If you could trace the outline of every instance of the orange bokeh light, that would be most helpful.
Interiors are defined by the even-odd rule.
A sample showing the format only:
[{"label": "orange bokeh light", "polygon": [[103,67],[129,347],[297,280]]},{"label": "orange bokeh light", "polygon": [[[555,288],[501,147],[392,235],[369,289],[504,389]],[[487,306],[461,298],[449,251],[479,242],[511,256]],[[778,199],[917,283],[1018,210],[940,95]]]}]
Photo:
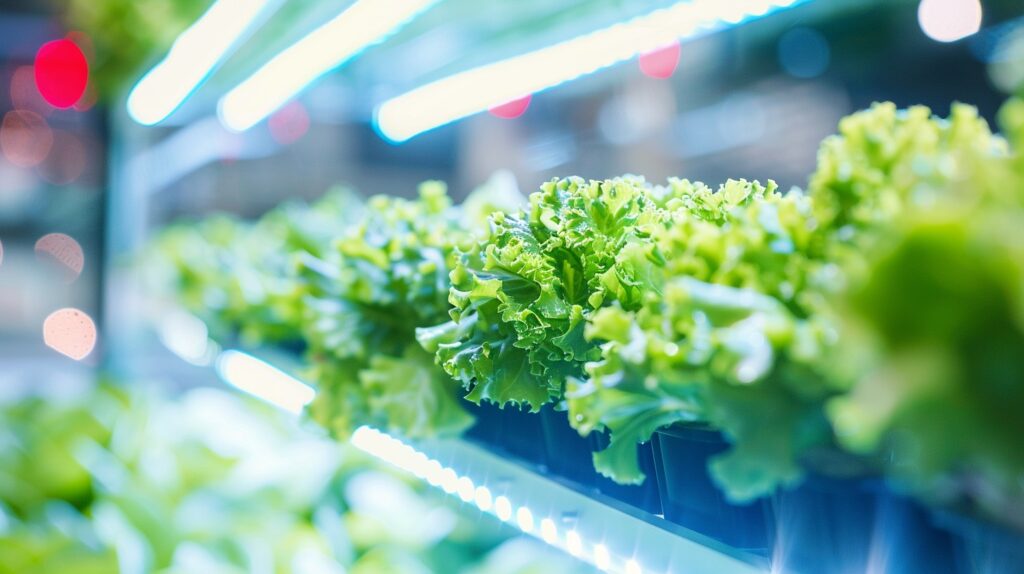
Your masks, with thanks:
[{"label": "orange bokeh light", "polygon": [[84,253],[79,243],[69,236],[61,233],[51,233],[40,238],[35,245],[35,251],[38,258],[43,261],[49,262],[62,272],[68,282],[74,281],[81,273],[84,267]]},{"label": "orange bokeh light", "polygon": [[97,339],[97,331],[95,323],[85,312],[72,308],[65,308],[54,312],[45,319],[43,326],[43,336],[44,342],[47,346],[64,355],[75,360],[81,360],[88,356],[95,347]]},{"label": "orange bokeh light", "polygon": [[53,143],[53,133],[45,119],[37,113],[26,110],[14,110],[6,113],[0,125],[0,149],[9,162],[20,167],[31,167],[39,164],[48,156]]},{"label": "orange bokeh light", "polygon": [[16,68],[11,76],[9,87],[12,109],[27,110],[45,116],[53,112],[54,108],[45,101],[36,87],[34,69],[31,65],[24,65]]}]

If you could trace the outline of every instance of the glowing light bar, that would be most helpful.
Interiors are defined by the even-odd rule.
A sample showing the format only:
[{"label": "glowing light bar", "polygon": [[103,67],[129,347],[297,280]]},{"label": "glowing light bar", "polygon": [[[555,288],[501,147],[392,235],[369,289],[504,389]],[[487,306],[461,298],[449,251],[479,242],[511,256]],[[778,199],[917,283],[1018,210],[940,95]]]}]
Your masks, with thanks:
[{"label": "glowing light bar", "polygon": [[459,73],[415,89],[383,103],[377,110],[375,121],[378,131],[392,142],[402,142],[426,131],[563,83],[659,48],[681,39],[700,37],[810,0],[693,0],[680,3],[616,25],[580,36],[531,52]]},{"label": "glowing light bar", "polygon": [[128,96],[127,107],[130,117],[141,124],[152,125],[164,120],[188,98],[239,40],[261,17],[279,4],[279,0],[217,0],[204,14],[177,38],[166,57],[140,79]]},{"label": "glowing light bar", "polygon": [[315,395],[314,389],[263,361],[240,351],[234,350],[226,350],[216,360],[215,368],[219,376],[225,381],[233,386],[290,412],[297,414],[301,413],[304,407],[312,401]]},{"label": "glowing light bar", "polygon": [[[469,504],[474,504],[480,511],[491,514],[503,521],[517,526],[520,530],[595,566],[603,571],[625,574],[644,574],[636,559],[616,556],[605,544],[600,542],[589,545],[575,529],[567,530],[563,541],[559,539],[559,534],[555,519],[550,516],[541,518],[535,515],[535,510],[525,505],[514,506],[513,501],[504,494],[493,496],[491,489],[482,484],[476,486],[473,479],[445,466],[400,440],[371,427],[363,426],[356,429],[350,440],[355,447],[397,467],[418,476],[424,476],[431,485],[437,487]],[[591,553],[584,552],[585,548],[593,548]],[[504,487],[499,483],[495,488]]]},{"label": "glowing light bar", "polygon": [[218,104],[218,116],[226,128],[237,131],[249,129],[273,113],[319,77],[343,64],[367,47],[381,41],[440,0],[359,0],[343,12],[280,53],[223,97]]}]

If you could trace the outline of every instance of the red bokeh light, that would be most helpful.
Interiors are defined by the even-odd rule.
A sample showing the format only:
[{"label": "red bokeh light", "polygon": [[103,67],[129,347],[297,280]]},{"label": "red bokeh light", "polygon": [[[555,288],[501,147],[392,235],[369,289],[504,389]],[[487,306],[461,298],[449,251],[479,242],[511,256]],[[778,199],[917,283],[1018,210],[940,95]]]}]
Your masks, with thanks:
[{"label": "red bokeh light", "polygon": [[517,118],[524,114],[528,108],[532,100],[532,95],[528,95],[521,98],[516,99],[506,103],[490,108],[489,111],[493,116],[505,119],[512,119]]},{"label": "red bokeh light", "polygon": [[89,70],[87,61],[81,49],[71,40],[64,39],[45,43],[37,52],[34,65],[36,85],[43,98],[55,107],[63,109],[70,108],[82,97],[88,82]]},{"label": "red bokeh light", "polygon": [[301,139],[308,131],[310,127],[310,118],[304,106],[299,101],[292,101],[272,115],[268,121],[268,127],[274,140],[283,145],[289,145]]},{"label": "red bokeh light", "polygon": [[680,60],[681,50],[681,46],[678,41],[671,44],[639,56],[639,66],[642,73],[653,78],[664,79],[671,77],[675,71]]}]

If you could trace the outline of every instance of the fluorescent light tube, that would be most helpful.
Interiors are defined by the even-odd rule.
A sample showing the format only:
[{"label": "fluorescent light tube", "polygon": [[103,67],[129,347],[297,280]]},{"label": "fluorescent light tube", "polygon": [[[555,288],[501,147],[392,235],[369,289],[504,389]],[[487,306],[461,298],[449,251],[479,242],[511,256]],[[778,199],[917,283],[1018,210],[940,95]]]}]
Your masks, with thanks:
[{"label": "fluorescent light tube", "polygon": [[164,120],[188,98],[243,35],[260,17],[279,4],[281,0],[217,0],[204,14],[177,38],[165,58],[144,75],[129,93],[127,104],[129,116],[140,124],[152,125]]},{"label": "fluorescent light tube", "polygon": [[402,142],[424,132],[493,107],[555,86],[658,48],[683,38],[694,38],[741,23],[809,0],[691,0],[652,12],[646,15],[524,54],[456,74],[415,89],[385,102],[377,110],[375,120],[378,131],[392,142]]},{"label": "fluorescent light tube", "polygon": [[358,0],[343,12],[283,51],[220,99],[218,114],[224,126],[235,131],[247,130],[270,115],[321,76],[343,64],[367,47],[381,41],[440,0]]},{"label": "fluorescent light tube", "polygon": [[300,414],[305,406],[312,402],[315,396],[315,390],[311,387],[267,363],[248,354],[237,350],[226,350],[218,358],[215,365],[216,372],[225,382],[294,414]]}]

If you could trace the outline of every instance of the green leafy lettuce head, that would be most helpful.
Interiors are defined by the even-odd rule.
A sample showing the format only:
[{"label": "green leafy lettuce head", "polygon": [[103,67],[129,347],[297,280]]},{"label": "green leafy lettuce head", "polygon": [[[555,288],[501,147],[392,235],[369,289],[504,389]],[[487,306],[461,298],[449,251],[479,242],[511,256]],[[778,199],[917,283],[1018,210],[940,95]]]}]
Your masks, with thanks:
[{"label": "green leafy lettuce head", "polygon": [[[968,504],[1023,528],[1024,504],[1024,456],[1019,445],[1024,432],[1024,306],[1024,168],[1020,154],[1022,115],[1020,102],[1010,101],[1001,114],[1007,138],[1014,144],[1009,153],[997,152],[980,157],[931,204],[915,205],[885,227],[886,239],[869,252],[865,277],[853,284],[844,300],[844,352],[863,357],[850,393],[831,402],[830,413],[844,446],[856,452],[887,455],[889,470],[928,497]],[[990,147],[998,150],[1004,143],[994,136]]]},{"label": "green leafy lettuce head", "polygon": [[654,284],[662,285],[635,310],[613,305],[592,314],[586,328],[587,339],[601,343],[601,358],[586,364],[587,379],[569,384],[570,419],[582,433],[603,426],[611,431],[610,447],[594,456],[597,470],[619,482],[636,483],[645,479],[637,464],[636,447],[659,427],[682,421],[708,422],[722,430],[735,447],[714,461],[711,471],[734,499],[744,500],[764,494],[780,483],[792,482],[801,476],[799,459],[809,447],[829,442],[822,400],[833,391],[813,375],[817,352],[828,336],[827,323],[811,316],[822,304],[822,292],[830,286],[828,268],[810,255],[814,225],[809,200],[797,191],[782,196],[774,186],[733,179],[715,190],[700,183],[674,179],[659,195],[672,223],[657,233],[658,249],[667,262]]},{"label": "green leafy lettuce head", "polygon": [[363,209],[361,202],[353,193],[342,188],[336,188],[314,203],[289,202],[272,210],[253,223],[222,214],[195,222],[179,222],[162,231],[156,239],[150,252],[154,264],[148,266],[152,282],[158,291],[169,291],[178,303],[205,321],[214,337],[223,340],[237,336],[248,345],[296,343],[304,313],[302,305],[304,290],[296,275],[296,259],[310,255],[319,257],[328,249],[334,236],[347,226],[352,225]]},{"label": "green leafy lettuce head", "polygon": [[464,220],[459,209],[452,206],[444,185],[436,181],[421,185],[417,200],[383,196],[372,197],[360,222],[340,235],[334,252],[323,259],[304,257],[301,274],[311,289],[305,303],[307,310],[304,332],[313,366],[310,378],[320,386],[311,413],[316,420],[344,437],[360,424],[369,424],[413,437],[457,432],[469,425],[471,418],[459,405],[453,382],[415,342],[415,329],[440,323],[448,319],[448,275],[455,262],[457,247],[469,249],[474,233],[473,221]]},{"label": "green leafy lettuce head", "polygon": [[1001,140],[993,137],[987,124],[972,106],[955,104],[948,119],[936,119],[927,107],[917,106],[899,111],[893,103],[877,103],[867,110],[847,117],[840,122],[838,135],[827,138],[818,152],[818,166],[810,181],[810,194],[813,198],[815,214],[819,227],[829,233],[838,232],[850,237],[861,231],[886,223],[899,214],[910,204],[926,204],[947,190],[951,182],[962,181],[974,157],[987,155],[1004,146]]},{"label": "green leafy lettuce head", "polygon": [[646,294],[658,291],[653,269],[665,264],[651,235],[667,223],[665,212],[657,207],[651,188],[640,178],[629,177],[595,182],[574,178],[549,181],[531,196],[528,210],[514,214],[496,213],[490,218],[490,236],[461,254],[451,274],[451,322],[418,331],[418,338],[425,349],[436,354],[439,365],[466,388],[468,400],[528,406],[533,412],[553,398],[561,398],[566,377],[582,374],[583,363],[600,357],[598,347],[584,337],[585,315],[615,301],[625,309],[638,309]]}]

